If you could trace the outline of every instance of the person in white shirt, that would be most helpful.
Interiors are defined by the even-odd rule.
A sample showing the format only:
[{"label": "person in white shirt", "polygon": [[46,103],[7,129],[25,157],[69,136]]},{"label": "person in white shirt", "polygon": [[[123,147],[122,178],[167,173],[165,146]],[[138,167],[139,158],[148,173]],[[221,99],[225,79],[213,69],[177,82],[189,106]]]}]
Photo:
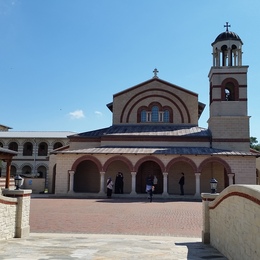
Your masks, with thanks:
[{"label": "person in white shirt", "polygon": [[113,182],[111,177],[110,176],[107,180],[107,198],[111,198],[112,194],[113,186]]}]

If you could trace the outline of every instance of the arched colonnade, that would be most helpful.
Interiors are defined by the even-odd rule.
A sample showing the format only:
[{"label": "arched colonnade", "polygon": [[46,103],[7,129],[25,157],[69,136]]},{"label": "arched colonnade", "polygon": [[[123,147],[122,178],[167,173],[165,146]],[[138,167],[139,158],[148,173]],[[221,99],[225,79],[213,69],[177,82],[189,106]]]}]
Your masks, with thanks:
[{"label": "arched colonnade", "polygon": [[179,156],[174,158],[167,162],[164,162],[163,157],[158,157],[151,155],[145,156],[133,163],[130,159],[123,155],[119,155],[111,157],[103,163],[97,157],[90,155],[84,155],[76,160],[69,171],[69,188],[68,193],[78,192],[83,193],[92,193],[105,194],[106,190],[106,179],[111,176],[113,181],[119,171],[124,173],[124,193],[134,195],[145,193],[145,180],[149,173],[157,177],[158,181],[156,189],[156,193],[166,196],[179,194],[179,188],[178,181],[183,171],[185,175],[185,194],[199,196],[201,192],[210,192],[210,179],[214,177],[219,181],[219,191],[234,183],[234,176],[228,163],[220,157],[214,156],[209,157],[196,164],[191,158],[184,156]]}]

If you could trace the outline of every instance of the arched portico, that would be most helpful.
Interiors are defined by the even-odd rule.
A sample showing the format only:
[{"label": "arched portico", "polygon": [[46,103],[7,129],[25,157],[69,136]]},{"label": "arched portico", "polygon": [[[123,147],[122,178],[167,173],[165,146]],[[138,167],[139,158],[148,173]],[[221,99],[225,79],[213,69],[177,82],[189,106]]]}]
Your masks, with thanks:
[{"label": "arched portico", "polygon": [[84,155],[76,160],[73,164],[71,170],[68,170],[70,183],[69,184],[69,192],[94,193],[98,193],[100,190],[100,173],[102,170],[102,165],[99,160],[95,157],[90,155]]},{"label": "arched portico", "polygon": [[132,177],[131,173],[133,170],[133,166],[130,160],[123,156],[114,156],[109,159],[106,162],[103,167],[105,174],[104,181],[106,184],[107,177],[111,177],[114,183],[114,187],[115,189],[116,181],[116,177],[119,171],[123,174],[123,193],[130,193],[132,190]]},{"label": "arched portico", "polygon": [[146,178],[151,174],[152,176],[156,176],[157,180],[157,185],[155,185],[155,193],[159,194],[163,193],[163,182],[164,184],[163,177],[163,173],[165,169],[165,167],[161,160],[153,156],[147,156],[145,157],[140,159],[136,164],[134,168],[135,168],[137,173],[136,176],[136,192],[139,193],[145,193],[146,182]]},{"label": "arched portico", "polygon": [[87,161],[87,160],[91,161],[96,164],[97,168],[98,166],[99,171],[102,171],[102,165],[99,160],[95,157],[90,155],[85,155],[81,157],[76,160],[73,164],[71,168],[71,170],[75,171],[77,166],[79,166],[77,165],[83,161]]},{"label": "arched portico", "polygon": [[211,156],[213,157],[208,158],[201,162],[198,168],[198,172],[202,173],[201,174],[200,179],[200,188],[201,192],[210,192],[210,181],[213,177],[214,178],[218,181],[217,191],[220,192],[228,186],[229,186],[230,181],[230,177],[228,176],[233,176],[231,168],[227,162],[221,158],[215,156]]},{"label": "arched portico", "polygon": [[173,195],[177,195],[180,194],[179,180],[182,176],[182,173],[184,173],[185,180],[184,189],[184,194],[187,195],[194,195],[196,192],[196,179],[195,174],[197,171],[197,167],[196,165],[191,159],[184,156],[180,156],[180,157],[175,158],[168,163],[166,167],[166,169],[168,173],[168,193]]}]

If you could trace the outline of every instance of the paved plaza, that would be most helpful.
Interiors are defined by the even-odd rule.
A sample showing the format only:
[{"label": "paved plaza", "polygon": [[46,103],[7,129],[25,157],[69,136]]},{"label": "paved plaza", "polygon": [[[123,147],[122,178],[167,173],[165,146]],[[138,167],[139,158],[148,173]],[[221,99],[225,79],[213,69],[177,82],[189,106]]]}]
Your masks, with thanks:
[{"label": "paved plaza", "polygon": [[12,239],[0,242],[0,259],[24,259],[28,260],[47,259],[89,259],[93,260],[108,259],[171,259],[175,260],[190,259],[226,259],[216,250],[210,246],[201,243],[202,212],[202,202],[157,200],[151,203],[143,199],[94,199],[72,198],[49,198],[44,196],[40,198],[32,198],[30,220],[31,233],[29,237],[24,239]]}]

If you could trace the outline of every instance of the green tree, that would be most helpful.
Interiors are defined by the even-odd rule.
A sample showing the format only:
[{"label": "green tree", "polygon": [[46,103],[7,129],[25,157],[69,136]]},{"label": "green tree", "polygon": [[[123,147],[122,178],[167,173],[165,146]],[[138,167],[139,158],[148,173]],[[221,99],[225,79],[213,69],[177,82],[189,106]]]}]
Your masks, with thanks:
[{"label": "green tree", "polygon": [[260,144],[258,142],[256,137],[250,137],[250,148],[254,149],[258,151],[260,151]]}]

